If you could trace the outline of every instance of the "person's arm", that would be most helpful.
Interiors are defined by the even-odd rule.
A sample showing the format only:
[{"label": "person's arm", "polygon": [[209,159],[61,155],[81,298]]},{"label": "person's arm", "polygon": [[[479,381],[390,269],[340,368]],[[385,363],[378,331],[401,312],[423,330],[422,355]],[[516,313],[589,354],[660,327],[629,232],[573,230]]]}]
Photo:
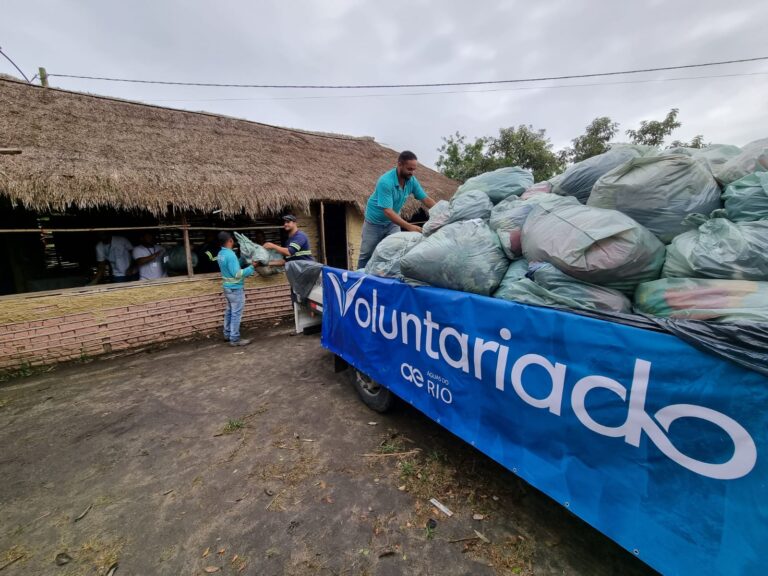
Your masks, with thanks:
[{"label": "person's arm", "polygon": [[435,201],[429,197],[421,186],[420,182],[415,178],[413,178],[413,193],[414,197],[425,205],[428,209],[435,205]]},{"label": "person's arm", "polygon": [[156,250],[155,252],[143,257],[136,257],[136,250],[140,247],[136,247],[138,248],[134,249],[133,255],[136,266],[141,266],[148,263],[157,258],[161,256],[164,250]]},{"label": "person's arm", "polygon": [[385,208],[383,211],[384,215],[390,220],[397,225],[406,230],[416,232],[422,232],[421,227],[407,222],[401,217],[391,208]]},{"label": "person's arm", "polygon": [[97,284],[105,277],[106,273],[106,261],[97,262],[97,271],[95,276],[89,283],[89,285],[93,285]]},{"label": "person's arm", "polygon": [[268,250],[272,250],[276,251],[282,255],[288,257],[292,255],[289,248],[282,247],[270,242],[266,242],[263,247]]},{"label": "person's arm", "polygon": [[278,260],[272,260],[268,262],[267,266],[282,267],[286,266],[286,261],[282,259]]}]

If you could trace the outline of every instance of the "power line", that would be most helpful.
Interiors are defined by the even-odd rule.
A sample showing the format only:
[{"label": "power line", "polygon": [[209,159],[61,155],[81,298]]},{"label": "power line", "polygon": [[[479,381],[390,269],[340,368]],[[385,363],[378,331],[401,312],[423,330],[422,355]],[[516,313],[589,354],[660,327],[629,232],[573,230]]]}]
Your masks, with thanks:
[{"label": "power line", "polygon": [[1,46],[0,48],[0,55],[4,56],[14,67],[22,76],[27,82],[27,83],[31,83],[31,82],[24,73],[15,63],[10,57],[3,52]]},{"label": "power line", "polygon": [[406,84],[334,85],[288,85],[266,84],[242,84],[199,82],[188,82],[132,79],[66,74],[48,74],[49,77],[55,77],[131,83],[185,86],[241,88],[280,89],[375,89],[449,87],[522,83],[531,82],[588,78],[687,69],[725,65],[768,60],[768,56],[751,58],[683,65],[584,74],[500,80]]},{"label": "power line", "polygon": [[175,99],[138,98],[139,101],[156,102],[208,102],[231,101],[265,101],[288,100],[347,99],[378,97],[392,97],[438,95],[465,94],[538,90],[619,85],[637,84],[692,80],[727,78],[750,76],[768,75],[768,72],[752,72],[717,75],[694,76],[608,82],[535,86],[512,88],[502,88],[471,90],[437,91],[392,93],[383,93],[344,95],[329,95],[269,97],[232,98]]}]

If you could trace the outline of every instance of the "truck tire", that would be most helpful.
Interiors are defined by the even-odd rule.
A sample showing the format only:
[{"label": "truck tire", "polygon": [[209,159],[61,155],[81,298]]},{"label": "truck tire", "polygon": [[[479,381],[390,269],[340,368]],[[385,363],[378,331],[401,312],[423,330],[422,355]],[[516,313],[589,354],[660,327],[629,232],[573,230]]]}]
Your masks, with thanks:
[{"label": "truck tire", "polygon": [[379,413],[383,413],[389,410],[394,403],[395,397],[388,389],[382,386],[365,374],[351,367],[349,372],[354,386],[361,400],[371,409]]}]

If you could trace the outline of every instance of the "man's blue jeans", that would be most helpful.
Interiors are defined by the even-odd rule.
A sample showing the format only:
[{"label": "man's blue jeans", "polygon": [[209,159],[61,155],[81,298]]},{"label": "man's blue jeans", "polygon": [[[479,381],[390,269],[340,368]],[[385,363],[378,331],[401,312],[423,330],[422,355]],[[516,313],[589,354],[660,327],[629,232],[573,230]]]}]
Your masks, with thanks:
[{"label": "man's blue jeans", "polygon": [[226,299],[226,309],[224,319],[224,338],[232,342],[240,341],[240,325],[245,302],[244,288],[228,288],[224,287],[224,295]]},{"label": "man's blue jeans", "polygon": [[360,253],[357,266],[358,270],[364,268],[370,259],[377,245],[385,238],[390,235],[400,231],[400,227],[396,224],[392,223],[382,225],[370,223],[366,220],[363,225]]}]

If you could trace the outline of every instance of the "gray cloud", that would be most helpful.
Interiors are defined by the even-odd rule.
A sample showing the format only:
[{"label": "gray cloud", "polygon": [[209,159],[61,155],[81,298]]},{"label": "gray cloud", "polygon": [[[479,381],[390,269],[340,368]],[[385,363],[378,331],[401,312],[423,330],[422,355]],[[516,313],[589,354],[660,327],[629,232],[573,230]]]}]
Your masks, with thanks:
[{"label": "gray cloud", "polygon": [[[408,83],[496,79],[628,69],[768,55],[763,38],[768,9],[767,3],[680,0],[633,3],[604,0],[523,2],[435,0],[371,2],[349,0],[270,2],[137,1],[119,4],[88,0],[67,3],[39,0],[5,0],[0,28],[0,43],[28,73],[43,65],[52,72],[195,81],[301,83]],[[556,147],[566,145],[595,116],[608,115],[628,129],[643,119],[660,118],[672,107],[679,107],[683,128],[674,135],[684,140],[700,133],[709,141],[742,144],[768,134],[768,75],[627,84],[617,82],[749,72],[768,72],[767,62],[723,67],[579,81],[551,82],[547,85],[604,84],[555,88],[520,86],[477,87],[468,93],[397,96],[397,92],[424,92],[429,90],[367,90],[327,99],[333,93],[148,86],[53,78],[54,85],[190,109],[200,109],[285,126],[371,136],[395,149],[412,148],[430,165],[436,159],[441,137],[457,131],[473,136],[495,133],[501,127],[525,123],[546,129]],[[0,63],[0,72],[12,72],[8,65]]]}]

